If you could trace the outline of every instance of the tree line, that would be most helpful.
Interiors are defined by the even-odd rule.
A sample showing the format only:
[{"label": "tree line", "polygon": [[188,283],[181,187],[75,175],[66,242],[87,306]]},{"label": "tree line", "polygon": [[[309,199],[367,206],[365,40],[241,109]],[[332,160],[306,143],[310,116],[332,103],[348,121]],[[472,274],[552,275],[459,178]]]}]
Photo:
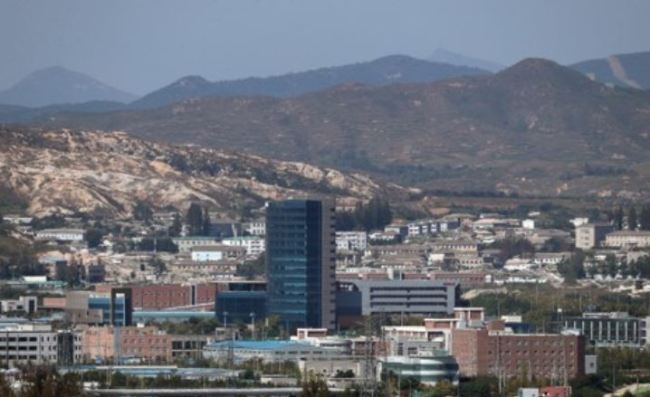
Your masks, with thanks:
[{"label": "tree line", "polygon": [[363,230],[368,231],[382,229],[391,223],[393,218],[392,210],[388,201],[380,197],[374,197],[366,204],[359,202],[353,211],[341,211],[336,214],[336,228],[341,231],[358,230]]},{"label": "tree line", "polygon": [[638,208],[634,205],[625,208],[621,205],[613,212],[612,216],[614,225],[618,230],[622,230],[626,228],[629,230],[650,230],[650,203],[646,203]]}]

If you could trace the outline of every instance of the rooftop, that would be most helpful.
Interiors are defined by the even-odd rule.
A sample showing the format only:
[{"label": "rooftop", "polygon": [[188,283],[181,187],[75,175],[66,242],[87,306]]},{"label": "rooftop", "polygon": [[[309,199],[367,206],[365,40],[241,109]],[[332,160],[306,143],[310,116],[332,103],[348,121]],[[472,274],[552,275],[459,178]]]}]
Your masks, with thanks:
[{"label": "rooftop", "polygon": [[304,347],[309,348],[313,346],[311,344],[284,340],[238,340],[236,341],[220,341],[209,344],[209,346],[216,347],[231,347],[238,349],[267,350],[274,350],[293,347]]}]

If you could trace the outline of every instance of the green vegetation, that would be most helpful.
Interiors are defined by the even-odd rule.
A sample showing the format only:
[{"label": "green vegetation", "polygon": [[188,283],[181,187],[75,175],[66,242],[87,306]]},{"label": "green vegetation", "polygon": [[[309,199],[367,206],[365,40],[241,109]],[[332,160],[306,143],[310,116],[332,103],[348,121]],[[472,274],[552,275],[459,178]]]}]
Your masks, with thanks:
[{"label": "green vegetation", "polygon": [[65,281],[69,287],[75,287],[81,285],[81,281],[86,278],[85,267],[81,264],[72,261],[71,263],[57,263],[55,266],[55,280]]},{"label": "green vegetation", "polygon": [[216,328],[220,326],[220,321],[216,318],[204,319],[200,319],[192,318],[185,322],[171,322],[167,321],[154,324],[160,328],[170,334],[185,335],[208,335],[213,334]]},{"label": "green vegetation", "polygon": [[6,235],[4,236],[0,235],[0,279],[14,279],[29,275],[43,275],[47,274],[47,268],[43,265],[38,263],[35,255],[37,251],[38,247],[24,241]]},{"label": "green vegetation", "polygon": [[527,257],[533,255],[535,251],[534,246],[526,238],[508,238],[496,241],[487,248],[499,249],[498,259],[500,264],[502,264],[509,259],[516,256]]},{"label": "green vegetation", "polygon": [[[639,208],[635,205],[630,205],[627,209],[627,228],[630,230],[650,230],[650,203],[645,203]],[[617,230],[621,230],[624,229],[625,221],[625,210],[623,206],[619,206],[613,213],[611,217]]]},{"label": "green vegetation", "polygon": [[139,220],[148,224],[152,220],[153,216],[153,212],[149,203],[142,201],[138,200],[136,204],[133,209],[133,217],[137,220]]},{"label": "green vegetation", "polygon": [[176,253],[179,251],[177,246],[170,237],[144,237],[137,245],[137,249],[143,251],[148,251],[165,252]]},{"label": "green vegetation", "polygon": [[311,376],[307,381],[303,383],[302,392],[303,390],[303,397],[329,397],[329,391],[326,382],[319,376]]},{"label": "green vegetation", "polygon": [[211,226],[210,221],[209,213],[207,208],[203,208],[198,204],[193,202],[190,206],[187,212],[186,217],[186,221],[189,226],[190,235],[197,236],[203,235],[205,236],[209,235]]},{"label": "green vegetation", "polygon": [[2,218],[1,214],[18,213],[22,213],[26,207],[27,209],[27,202],[23,199],[15,192],[8,186],[0,185],[0,219]]},{"label": "green vegetation", "polygon": [[631,297],[626,294],[618,293],[596,288],[576,288],[572,287],[558,288],[546,285],[508,287],[507,292],[497,292],[483,293],[470,301],[471,306],[484,307],[487,315],[496,316],[507,314],[519,314],[523,316],[523,320],[536,326],[538,331],[549,330],[558,317],[558,309],[561,309],[563,316],[574,315],[579,315],[586,311],[601,311],[605,312],[620,311],[628,312],[634,316],[646,316],[650,314],[650,300],[648,296]]},{"label": "green vegetation", "polygon": [[83,397],[87,396],[81,385],[81,379],[79,375],[73,373],[62,375],[58,374],[55,368],[43,366],[37,367],[28,367],[24,369],[23,386],[19,391],[12,390],[4,377],[0,372],[0,396],[5,397]]},{"label": "green vegetation", "polygon": [[337,226],[337,230],[365,230],[367,231],[381,229],[392,222],[392,213],[389,202],[379,197],[374,197],[366,204],[358,203],[354,211],[350,212],[346,211],[338,212],[336,222]]},{"label": "green vegetation", "polygon": [[245,277],[248,281],[264,275],[266,270],[265,263],[265,255],[260,255],[259,257],[253,260],[247,260],[243,263],[239,265],[236,270],[236,275],[240,277]]},{"label": "green vegetation", "polygon": [[564,279],[567,284],[575,284],[578,279],[583,279],[586,275],[584,266],[585,254],[580,250],[576,250],[568,260],[564,260],[557,265],[557,269],[560,274]]},{"label": "green vegetation", "polygon": [[168,232],[169,236],[174,237],[179,237],[182,230],[182,223],[179,215],[177,212],[174,216],[173,222],[171,226],[169,227]]}]

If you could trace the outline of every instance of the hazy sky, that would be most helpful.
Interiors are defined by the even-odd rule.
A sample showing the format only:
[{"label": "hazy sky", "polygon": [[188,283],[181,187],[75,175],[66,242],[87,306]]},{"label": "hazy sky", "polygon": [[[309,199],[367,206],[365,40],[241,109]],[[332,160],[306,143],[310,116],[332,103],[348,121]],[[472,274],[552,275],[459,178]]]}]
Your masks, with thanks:
[{"label": "hazy sky", "polygon": [[5,88],[33,70],[54,65],[59,65],[89,74],[111,85],[139,94],[158,88],[186,75],[198,74],[212,80],[281,73],[366,60],[395,53],[426,57],[438,47],[508,65],[530,55],[546,57],[565,63],[616,53],[650,50],[650,0],[421,0],[322,0],[318,1],[302,0],[105,0],[0,0],[0,88]]}]

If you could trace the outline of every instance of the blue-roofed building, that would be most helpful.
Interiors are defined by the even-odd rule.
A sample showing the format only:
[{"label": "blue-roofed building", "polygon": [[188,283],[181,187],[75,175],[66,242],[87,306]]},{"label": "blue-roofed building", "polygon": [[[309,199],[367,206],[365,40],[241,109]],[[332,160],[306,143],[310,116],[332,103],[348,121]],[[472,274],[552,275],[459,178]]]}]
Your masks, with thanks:
[{"label": "blue-roofed building", "polygon": [[330,349],[326,349],[312,345],[308,343],[282,340],[235,340],[231,341],[219,341],[208,344],[204,347],[203,354],[204,358],[219,360],[226,360],[231,350],[235,362],[241,362],[253,359],[261,359],[266,362],[278,362],[335,358],[340,356],[340,352]]},{"label": "blue-roofed building", "polygon": [[120,372],[122,374],[129,376],[133,376],[147,378],[151,378],[159,376],[178,376],[185,379],[202,379],[215,380],[236,377],[242,371],[219,368],[184,368],[173,365],[78,365],[80,366],[58,368],[62,374],[73,372],[78,373],[93,371],[108,371],[112,373]]}]

